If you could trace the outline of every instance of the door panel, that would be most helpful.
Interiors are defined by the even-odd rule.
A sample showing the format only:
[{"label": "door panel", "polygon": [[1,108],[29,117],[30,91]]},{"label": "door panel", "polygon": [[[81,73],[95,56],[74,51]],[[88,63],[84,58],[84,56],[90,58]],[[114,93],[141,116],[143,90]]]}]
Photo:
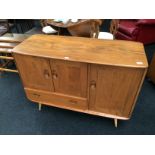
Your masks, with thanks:
[{"label": "door panel", "polygon": [[48,60],[44,58],[35,57],[22,55],[15,54],[14,57],[15,57],[18,68],[19,71],[23,82],[25,87],[39,89],[44,90],[51,91],[55,90],[53,88],[53,82],[52,82],[50,66],[49,60]]},{"label": "door panel", "polygon": [[90,100],[89,109],[110,114],[127,117],[129,116],[133,103],[134,105],[134,100],[137,94],[138,89],[143,75],[143,71],[142,69],[130,68],[117,67],[109,66],[91,65],[90,74],[90,82],[89,80],[90,86],[90,93],[89,91]]},{"label": "door panel", "polygon": [[54,84],[55,92],[56,92],[69,95],[75,96],[82,97],[86,98],[87,96],[87,64],[82,63],[65,61],[61,60],[51,60],[50,63],[51,64],[53,80]]}]

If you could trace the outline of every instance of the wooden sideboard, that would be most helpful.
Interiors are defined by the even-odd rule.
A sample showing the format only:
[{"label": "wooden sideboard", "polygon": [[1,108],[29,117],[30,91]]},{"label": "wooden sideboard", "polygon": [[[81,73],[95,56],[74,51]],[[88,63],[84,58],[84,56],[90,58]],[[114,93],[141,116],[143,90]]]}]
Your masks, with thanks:
[{"label": "wooden sideboard", "polygon": [[39,35],[33,35],[17,46],[13,50],[13,55],[23,83],[27,98],[35,102],[39,103],[39,110],[42,104],[58,107],[100,116],[112,118],[114,119],[115,126],[117,126],[117,120],[128,120],[132,113],[148,67],[146,56],[144,50],[143,44],[129,41],[109,40],[103,40],[90,38],[74,37]]}]

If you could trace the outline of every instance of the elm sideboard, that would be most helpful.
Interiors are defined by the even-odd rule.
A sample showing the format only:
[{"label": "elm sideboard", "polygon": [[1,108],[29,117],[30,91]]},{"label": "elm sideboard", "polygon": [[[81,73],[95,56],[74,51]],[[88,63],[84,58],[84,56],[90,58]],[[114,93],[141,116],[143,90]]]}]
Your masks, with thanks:
[{"label": "elm sideboard", "polygon": [[71,110],[105,117],[113,118],[115,126],[117,127],[117,120],[128,120],[131,116],[133,110],[140,90],[147,70],[148,65],[144,49],[143,44],[129,41],[111,40],[102,40],[93,38],[71,37],[63,36],[33,35],[17,46],[13,49],[13,53],[20,76],[28,99],[39,104],[40,111],[42,104]]}]

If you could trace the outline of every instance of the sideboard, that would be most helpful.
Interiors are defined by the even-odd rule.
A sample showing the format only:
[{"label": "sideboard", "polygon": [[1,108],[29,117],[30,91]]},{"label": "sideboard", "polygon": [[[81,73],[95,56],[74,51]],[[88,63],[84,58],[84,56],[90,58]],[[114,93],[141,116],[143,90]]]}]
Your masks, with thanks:
[{"label": "sideboard", "polygon": [[113,118],[116,128],[118,119],[123,120],[128,120],[131,116],[133,110],[139,93],[147,70],[148,65],[144,49],[143,44],[129,41],[111,40],[103,40],[92,38],[73,37],[61,36],[37,35],[33,35],[14,48],[13,53],[20,76],[23,83],[27,98],[32,101],[39,103],[39,109],[41,109],[41,105],[43,104],[71,110],[105,117]]}]

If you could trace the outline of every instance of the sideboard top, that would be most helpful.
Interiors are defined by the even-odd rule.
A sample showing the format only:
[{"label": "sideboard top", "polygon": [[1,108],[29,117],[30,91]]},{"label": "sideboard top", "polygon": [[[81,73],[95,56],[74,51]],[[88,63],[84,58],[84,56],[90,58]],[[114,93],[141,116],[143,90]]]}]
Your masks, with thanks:
[{"label": "sideboard top", "polygon": [[90,63],[101,64],[120,66],[133,67],[137,67],[146,68],[148,65],[146,57],[144,50],[143,44],[141,43],[129,41],[113,40],[106,40],[90,38],[78,37],[73,37],[49,35],[33,35],[14,48],[13,51],[15,53],[34,56],[44,57],[48,58],[61,59],[70,61],[74,61]]}]

